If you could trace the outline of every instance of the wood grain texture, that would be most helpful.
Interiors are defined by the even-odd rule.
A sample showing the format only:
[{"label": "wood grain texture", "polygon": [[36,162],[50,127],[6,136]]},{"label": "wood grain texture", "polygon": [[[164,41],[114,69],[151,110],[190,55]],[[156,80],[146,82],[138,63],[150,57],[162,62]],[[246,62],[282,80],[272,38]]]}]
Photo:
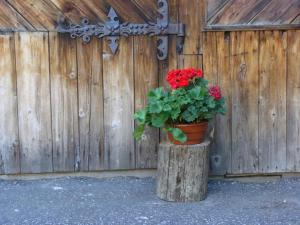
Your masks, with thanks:
[{"label": "wood grain texture", "polygon": [[208,20],[214,15],[221,9],[222,9],[222,5],[223,6],[230,0],[205,0],[206,2],[205,6],[207,9],[207,20]]},{"label": "wood grain texture", "polygon": [[245,24],[249,23],[251,19],[257,15],[271,0],[231,0],[213,17],[212,18],[209,22],[215,25],[226,25]]},{"label": "wood grain texture", "polygon": [[181,146],[175,145],[168,143],[161,143],[159,146],[158,171],[156,192],[158,197],[166,201],[187,202],[205,200],[207,193],[207,188],[209,164],[209,142],[205,142],[199,145]]},{"label": "wood grain texture", "polygon": [[288,55],[287,66],[288,70],[287,83],[287,136],[287,172],[300,172],[300,123],[299,125],[300,117],[300,63],[300,56],[299,52],[300,48],[300,31],[288,31]]},{"label": "wood grain texture", "polygon": [[221,175],[228,173],[231,173],[232,133],[232,79],[230,47],[231,45],[230,34],[222,32],[216,33],[208,32],[210,33],[205,33],[204,40],[204,52],[203,59],[204,77],[209,80],[211,84],[220,85],[221,88],[226,99],[226,104],[227,112],[225,116],[217,116],[210,124],[211,135],[214,137],[212,141],[210,155],[210,169],[212,174]]},{"label": "wood grain texture", "polygon": [[35,30],[33,26],[25,20],[23,16],[16,11],[13,7],[3,0],[0,0],[0,31],[24,31],[28,30],[31,31]]},{"label": "wood grain texture", "polygon": [[[156,43],[156,38],[140,37],[134,37],[134,71],[135,103],[135,111],[139,110],[145,106],[147,102],[147,95],[150,89],[158,87],[158,61],[156,57],[156,50],[154,47]],[[136,141],[135,145],[136,163],[137,168],[157,168],[157,151],[159,139],[159,130],[154,128],[146,128],[146,131],[143,135],[141,141]]]},{"label": "wood grain texture", "polygon": [[52,118],[53,150],[53,167],[55,172],[64,172],[78,170],[80,165],[78,122],[78,88],[76,53],[76,40],[71,40],[65,35],[61,35],[54,33],[50,33],[49,46],[50,44],[50,66],[51,88]]},{"label": "wood grain texture", "polygon": [[285,171],[286,167],[286,85],[286,72],[287,74],[286,61],[287,36],[286,32],[276,31],[260,31],[259,68],[260,77],[259,81],[260,85],[259,92],[259,172],[272,172]]},{"label": "wood grain texture", "polygon": [[135,159],[134,140],[132,135],[134,130],[134,123],[133,119],[134,109],[134,85],[133,62],[133,40],[131,36],[130,38],[121,38],[119,49],[116,55],[112,55],[107,43],[104,44],[103,63],[103,74],[104,96],[104,118],[105,140],[105,169],[131,169],[135,168]]},{"label": "wood grain texture", "polygon": [[300,13],[292,22],[292,24],[294,24],[295,25],[300,24]]},{"label": "wood grain texture", "polygon": [[[225,95],[226,103],[226,115],[223,116],[221,115],[216,116],[215,120],[214,129],[214,138],[211,145],[210,156],[211,173],[221,175],[232,172],[231,168],[232,160],[231,162],[232,154],[232,85],[233,81],[231,67],[230,42],[231,42],[229,33],[225,33],[216,33],[217,51],[217,56],[216,61],[214,66],[217,66],[218,70],[218,84],[221,88],[223,97]],[[215,48],[213,51],[215,52]]]},{"label": "wood grain texture", "polygon": [[18,124],[17,96],[17,78],[15,64],[15,50],[14,35],[11,33],[4,35],[0,35],[0,53],[1,57],[0,62],[0,97],[1,101],[0,114],[1,115],[0,120],[0,174],[11,174],[20,173],[20,161],[19,157],[20,153],[19,143]]},{"label": "wood grain texture", "polygon": [[145,17],[145,18],[147,21],[151,21],[155,22],[159,14],[157,10],[157,1],[155,0],[146,0],[148,1],[142,0],[131,0],[132,3],[136,5],[137,9],[138,7],[141,12],[142,12]]},{"label": "wood grain texture", "polygon": [[202,69],[203,60],[202,55],[179,55],[178,58],[178,68],[195,68]]},{"label": "wood grain texture", "polygon": [[21,172],[24,173],[35,173],[52,172],[52,147],[51,124],[50,94],[49,67],[49,58],[48,37],[48,33],[17,33],[15,41],[16,49],[16,63],[18,98],[18,112],[19,124]]},{"label": "wood grain texture", "polygon": [[234,137],[232,144],[232,173],[254,173],[258,172],[258,52],[259,32],[235,32],[231,34],[231,58],[233,86],[232,95],[232,137]]},{"label": "wood grain texture", "polygon": [[217,84],[218,80],[218,66],[217,61],[218,57],[217,52],[217,37],[215,32],[208,32],[204,34],[204,48],[203,67],[204,73],[205,79],[206,79],[213,84]]},{"label": "wood grain texture", "polygon": [[[300,14],[300,10],[299,6],[297,9],[297,5],[299,5],[299,1],[297,0],[287,0],[283,1],[279,0],[272,0],[254,19],[252,22],[254,24],[273,24],[278,23],[276,24],[285,23],[289,23],[292,21],[288,19],[289,16],[294,15],[294,18],[297,14],[297,10]],[[291,8],[295,8],[291,11],[287,11]],[[289,12],[290,14],[288,15],[285,13]]]},{"label": "wood grain texture", "polygon": [[300,2],[297,0],[286,0],[284,1],[278,0],[212,0],[207,0],[207,9],[208,19],[205,28],[211,30],[253,30],[262,29],[260,30],[269,29],[298,29],[300,24],[296,18],[300,13]]},{"label": "wood grain texture", "polygon": [[102,51],[102,42],[97,39],[93,39],[88,45],[79,40],[77,42],[77,55],[78,77],[79,124],[80,154],[80,171],[94,171],[103,169],[104,157],[104,133],[103,110],[103,100],[102,59],[101,53]]},{"label": "wood grain texture", "polygon": [[[289,8],[287,8],[287,10],[283,12],[281,16],[277,17],[276,22],[277,23],[281,24],[285,24],[287,23],[289,24],[295,21],[295,19],[299,14],[300,16],[300,1],[296,0],[293,0]],[[298,23],[299,25],[299,22]]]},{"label": "wood grain texture", "polygon": [[106,21],[107,17],[108,7],[109,7],[105,0],[47,0],[45,1],[51,2],[62,12],[64,16],[74,23],[79,22],[84,17],[88,18],[91,21]]},{"label": "wood grain texture", "polygon": [[179,21],[187,25],[186,27],[185,42],[183,50],[183,54],[197,54],[202,53],[202,31],[201,33],[203,26],[203,16],[198,16],[200,15],[198,14],[203,15],[202,12],[204,12],[203,7],[204,9],[204,0],[189,0],[189,4],[186,3],[186,0],[178,0],[178,15]]},{"label": "wood grain texture", "polygon": [[[128,21],[138,23],[142,23],[148,20],[149,18],[148,19],[145,15],[135,3],[135,1],[127,0],[123,1],[117,0],[107,0],[108,4],[114,8],[120,17],[123,21]],[[148,1],[152,1],[154,0],[150,0]]]},{"label": "wood grain texture", "polygon": [[39,0],[7,0],[26,20],[27,21],[33,26],[35,30],[42,31],[53,30],[57,27],[57,22],[63,17],[62,13],[49,1]]}]

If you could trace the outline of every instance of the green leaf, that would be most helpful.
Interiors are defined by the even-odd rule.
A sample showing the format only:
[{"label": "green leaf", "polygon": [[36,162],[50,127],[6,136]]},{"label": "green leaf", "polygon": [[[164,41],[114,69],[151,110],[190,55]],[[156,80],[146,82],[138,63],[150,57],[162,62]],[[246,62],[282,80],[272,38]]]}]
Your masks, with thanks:
[{"label": "green leaf", "polygon": [[184,111],[182,115],[184,120],[187,122],[191,122],[196,120],[198,117],[198,111],[195,106],[192,106],[188,107],[188,109]]},{"label": "green leaf", "polygon": [[151,118],[152,127],[153,126],[159,128],[164,127],[165,123],[168,119],[169,118],[169,114],[164,112],[163,113],[157,114],[153,114]]},{"label": "green leaf", "polygon": [[142,124],[138,126],[135,130],[133,134],[134,138],[138,140],[140,140],[143,133],[144,133],[145,126],[146,125]]},{"label": "green leaf", "polygon": [[181,112],[180,108],[178,107],[176,107],[176,109],[175,107],[171,113],[171,116],[172,120],[176,120],[179,116]]},{"label": "green leaf", "polygon": [[168,112],[166,111],[171,111],[172,109],[172,107],[170,105],[166,104],[163,106],[163,111]]},{"label": "green leaf", "polygon": [[211,97],[210,96],[208,103],[208,107],[212,109],[214,109],[216,107],[216,103],[214,99]]},{"label": "green leaf", "polygon": [[149,104],[149,112],[152,113],[160,113],[163,109],[163,108],[160,102],[158,101],[154,102],[153,102]]},{"label": "green leaf", "polygon": [[197,100],[202,100],[203,98],[201,90],[201,87],[200,86],[196,86],[196,87],[190,90],[189,93],[190,97]]},{"label": "green leaf", "polygon": [[134,119],[138,121],[139,123],[143,123],[143,125],[146,121],[146,117],[147,113],[146,109],[144,109],[137,111],[134,115]]},{"label": "green leaf", "polygon": [[186,136],[180,129],[176,128],[172,128],[171,133],[174,139],[182,143],[186,142],[187,138]]},{"label": "green leaf", "polygon": [[163,89],[162,87],[154,89],[153,89],[149,91],[148,96],[149,99],[152,100],[157,100],[161,99],[164,94]]}]

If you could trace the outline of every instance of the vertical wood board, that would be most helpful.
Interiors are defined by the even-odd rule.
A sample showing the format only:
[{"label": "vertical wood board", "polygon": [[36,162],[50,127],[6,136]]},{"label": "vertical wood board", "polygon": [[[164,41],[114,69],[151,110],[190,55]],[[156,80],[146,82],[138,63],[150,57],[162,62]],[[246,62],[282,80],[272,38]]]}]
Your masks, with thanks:
[{"label": "vertical wood board", "polygon": [[287,35],[286,32],[278,31],[260,31],[259,68],[259,72],[260,76],[259,81],[260,85],[259,90],[259,172],[272,172],[285,171],[286,167],[286,85],[286,72],[287,74],[286,61]]},{"label": "vertical wood board", "polygon": [[221,174],[231,173],[231,168],[232,138],[232,97],[232,77],[231,66],[230,43],[230,35],[227,33],[222,32],[216,33],[217,51],[217,56],[216,63],[218,70],[218,85],[221,87],[222,93],[226,100],[226,115],[217,115],[215,119],[215,123],[213,135],[215,139],[212,141],[210,155],[211,169],[211,173],[220,175]]},{"label": "vertical wood board", "polygon": [[33,173],[52,172],[52,147],[51,124],[50,93],[49,68],[49,58],[48,37],[48,33],[17,33],[15,41],[16,45],[16,63],[18,98],[18,107],[19,129],[21,153],[21,173]]},{"label": "vertical wood board", "polygon": [[189,0],[189,3],[187,4],[186,0],[178,0],[178,12],[179,22],[186,24],[186,29],[185,42],[183,50],[183,54],[198,54],[202,53],[202,33],[204,16],[204,0]]},{"label": "vertical wood board", "polygon": [[18,123],[17,93],[17,79],[15,65],[15,49],[14,36],[11,32],[10,34],[0,35],[0,56],[1,54],[0,63],[0,100],[1,98],[0,117],[0,174],[20,173],[20,161],[19,157],[20,151],[19,146]]},{"label": "vertical wood board", "polygon": [[50,44],[50,66],[51,88],[52,118],[53,150],[53,166],[55,172],[65,172],[77,170],[79,169],[80,157],[79,149],[78,112],[78,88],[76,53],[76,41],[70,40],[68,36],[54,33],[50,33],[49,46]]},{"label": "vertical wood board", "polygon": [[299,53],[300,49],[300,33],[299,29],[294,31],[288,31],[288,53],[287,66],[288,70],[287,81],[287,134],[287,172],[300,172],[300,123],[299,125],[300,117],[300,55]]},{"label": "vertical wood board", "polygon": [[134,109],[134,86],[133,63],[133,41],[132,37],[127,38],[120,38],[119,49],[116,55],[112,55],[107,43],[104,44],[103,63],[103,74],[104,96],[104,118],[105,140],[105,169],[131,169],[135,168],[135,157],[134,140],[132,135],[134,130],[134,123],[133,119]]},{"label": "vertical wood board", "polygon": [[103,93],[102,70],[102,42],[97,39],[93,39],[89,44],[84,44],[81,39],[77,41],[77,53],[78,75],[79,118],[80,158],[80,171],[88,171],[99,170],[103,168],[104,154],[104,136],[103,113]]},{"label": "vertical wood board", "polygon": [[[155,38],[143,37],[134,37],[134,71],[135,103],[135,111],[136,111],[144,107],[147,103],[147,95],[150,89],[158,87],[158,62],[156,56],[156,47],[155,49],[156,40]],[[159,130],[155,128],[146,128],[146,130],[142,137],[141,141],[136,141],[135,145],[136,163],[136,168],[156,168],[157,164],[157,151],[159,139]]]},{"label": "vertical wood board", "polygon": [[231,59],[233,83],[232,98],[232,137],[234,137],[232,144],[232,173],[256,173],[258,170],[258,50],[259,32],[233,32],[231,35]]}]

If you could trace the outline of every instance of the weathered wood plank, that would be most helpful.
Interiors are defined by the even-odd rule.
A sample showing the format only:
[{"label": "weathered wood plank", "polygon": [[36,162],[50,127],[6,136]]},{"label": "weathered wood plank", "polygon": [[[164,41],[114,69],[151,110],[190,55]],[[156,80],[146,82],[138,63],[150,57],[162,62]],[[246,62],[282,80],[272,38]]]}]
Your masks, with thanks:
[{"label": "weathered wood plank", "polygon": [[221,9],[226,3],[227,2],[230,0],[204,0],[206,1],[207,13],[207,18],[208,20],[217,13],[217,11]]},{"label": "weathered wood plank", "polygon": [[17,78],[18,100],[19,135],[20,136],[21,168],[21,173],[33,173],[52,172],[52,147],[51,124],[50,94],[49,69],[49,58],[48,37],[48,33],[18,33],[15,40],[16,46],[16,66]]},{"label": "weathered wood plank", "polygon": [[183,54],[198,54],[202,53],[202,32],[204,16],[204,0],[189,0],[189,3],[187,4],[186,0],[178,0],[178,13],[179,21],[186,24],[186,31],[185,42],[183,50]]},{"label": "weathered wood plank", "polygon": [[287,66],[288,70],[287,83],[287,172],[300,172],[300,123],[299,125],[300,117],[300,63],[300,53],[299,55],[300,47],[300,30],[296,31],[288,31],[288,51]]},{"label": "weathered wood plank", "polygon": [[[218,84],[221,88],[222,94],[226,99],[226,105],[227,111],[225,116],[219,116],[219,115],[215,118],[214,133],[214,138],[212,142],[210,153],[211,171],[214,175],[223,175],[227,173],[231,173],[231,168],[232,138],[232,78],[230,48],[230,37],[229,33],[220,32],[216,33],[217,51],[217,56],[216,63],[218,70]],[[215,52],[215,48],[211,50]]]},{"label": "weathered wood plank", "polygon": [[[135,37],[134,40],[134,73],[135,99],[135,111],[139,110],[145,106],[147,102],[147,94],[151,88],[154,88],[158,86],[158,63],[156,55],[156,48],[155,50],[156,39],[147,37]],[[157,151],[159,139],[159,130],[151,128],[147,128],[145,132],[140,141],[136,141],[135,145],[136,163],[136,168],[156,168],[157,164]]]},{"label": "weathered wood plank", "polygon": [[73,22],[80,22],[80,20],[84,17],[85,17],[92,21],[102,21],[102,22],[107,20],[107,10],[109,6],[104,0],[45,0],[47,1],[51,1],[67,18]]},{"label": "weathered wood plank", "polygon": [[23,31],[30,30],[30,31],[34,30],[33,26],[26,21],[23,17],[22,15],[21,15],[12,7],[6,2],[2,0],[0,2],[0,31],[12,31],[16,30],[19,31]]},{"label": "weathered wood plank", "polygon": [[145,15],[136,4],[129,0],[124,1],[116,0],[106,0],[110,6],[112,6],[116,11],[120,17],[123,21],[128,21],[138,23],[142,23],[148,20],[149,18],[148,19]]},{"label": "weathered wood plank", "polygon": [[258,24],[263,25],[272,24],[276,24],[276,20],[277,22],[281,21],[276,19],[281,18],[290,7],[294,7],[292,3],[299,0],[284,0],[286,1],[278,0],[272,0],[264,9],[260,11],[260,12],[251,22],[251,24]]},{"label": "weathered wood plank", "polygon": [[271,0],[236,0],[232,1],[228,1],[228,2],[209,22],[209,24],[220,25],[226,25],[245,24],[249,23],[251,19],[257,15]]},{"label": "weathered wood plank", "polygon": [[104,153],[104,135],[103,112],[103,93],[102,70],[102,58],[101,54],[102,50],[102,42],[97,39],[94,39],[88,44],[83,43],[82,40],[77,40],[77,54],[78,76],[79,125],[80,151],[80,171],[93,171],[103,169]]},{"label": "weathered wood plank", "polygon": [[42,0],[36,1],[38,0],[21,0],[23,1],[15,0],[6,0],[32,25],[36,30],[41,31],[53,30],[56,28],[58,20],[64,16],[62,14],[51,2]]},{"label": "weathered wood plank", "polygon": [[217,40],[216,33],[214,32],[208,32],[204,34],[204,43],[203,66],[204,74],[205,78],[211,82],[213,84],[217,84],[218,80],[218,66],[217,61],[218,57],[217,52]]},{"label": "weathered wood plank", "polygon": [[259,105],[259,172],[272,172],[285,171],[286,167],[286,85],[286,75],[287,71],[286,64],[286,55],[287,37],[286,32],[276,31],[261,31],[260,34],[259,64],[260,72]]},{"label": "weathered wood plank", "polygon": [[292,22],[292,24],[297,25],[295,24],[300,24],[300,13]]},{"label": "weathered wood plank", "polygon": [[228,35],[223,33],[206,33],[204,40],[204,56],[203,60],[204,64],[204,74],[205,78],[209,80],[213,84],[218,84],[222,86],[223,93],[226,97],[228,110],[226,117],[220,116],[216,117],[215,121],[212,121],[210,125],[211,129],[213,129],[214,138],[212,142],[210,154],[210,158],[211,172],[214,174],[223,174],[231,171],[231,110],[231,89],[227,87],[231,87],[230,63],[229,48],[230,41]]},{"label": "weathered wood plank", "polygon": [[[288,15],[283,15],[288,11],[290,7],[295,7],[294,9],[298,9],[293,5],[300,1],[296,0],[288,0],[284,1],[278,0],[273,0],[255,17],[253,21],[250,22],[253,24],[263,24],[268,23],[272,24],[285,21],[288,21]],[[300,11],[297,12],[300,13]]]},{"label": "weathered wood plank", "polygon": [[55,172],[64,172],[78,170],[80,161],[79,150],[78,118],[78,96],[77,87],[78,83],[77,76],[76,51],[76,41],[71,39],[67,36],[54,33],[50,33],[49,43],[50,47],[50,66],[51,88],[52,118],[53,150],[53,166]]},{"label": "weathered wood plank", "polygon": [[[204,28],[208,30],[224,30],[228,31],[239,30],[274,30],[295,29],[299,28],[299,18],[297,19],[300,13],[300,2],[297,0],[288,0],[284,1],[278,0],[224,0],[220,1],[216,0],[207,0],[209,19]],[[211,10],[215,10],[211,16]]]},{"label": "weathered wood plank", "polygon": [[178,58],[178,68],[197,68],[202,69],[202,55],[179,55]]},{"label": "weathered wood plank", "polygon": [[17,96],[17,79],[15,65],[15,49],[14,36],[11,32],[10,34],[0,35],[0,53],[1,57],[0,62],[0,97],[1,101],[0,114],[1,115],[0,120],[0,174],[9,174],[20,173],[20,161],[19,157],[20,151],[19,146],[18,123]]},{"label": "weathered wood plank", "polygon": [[105,168],[110,169],[130,169],[135,168],[135,163],[134,140],[132,135],[134,130],[134,123],[133,119],[134,109],[134,89],[133,60],[133,37],[121,38],[120,41],[119,49],[116,55],[112,55],[107,42],[104,43],[103,64],[103,74],[104,96],[104,119],[105,141]]},{"label": "weathered wood plank", "polygon": [[129,0],[134,4],[135,4],[144,15],[147,21],[151,21],[155,22],[159,14],[157,10],[157,1],[155,0],[146,0],[148,1],[142,0]]},{"label": "weathered wood plank", "polygon": [[294,0],[291,4],[291,6],[285,11],[283,11],[281,16],[277,17],[275,23],[280,24],[290,24],[300,13],[300,1],[298,0]]},{"label": "weathered wood plank", "polygon": [[232,93],[232,135],[233,139],[232,144],[232,173],[254,173],[258,172],[258,85],[258,52],[259,32],[235,32],[231,34],[231,62],[233,86]]}]

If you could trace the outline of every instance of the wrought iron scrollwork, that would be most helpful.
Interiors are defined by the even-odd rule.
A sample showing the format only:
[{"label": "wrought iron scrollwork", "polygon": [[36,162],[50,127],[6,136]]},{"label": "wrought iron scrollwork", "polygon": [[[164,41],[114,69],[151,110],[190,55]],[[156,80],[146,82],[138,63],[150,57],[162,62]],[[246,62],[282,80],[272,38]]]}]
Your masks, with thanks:
[{"label": "wrought iron scrollwork", "polygon": [[82,40],[88,44],[93,36],[100,38],[106,38],[109,43],[109,46],[113,54],[117,52],[119,44],[119,37],[123,36],[127,37],[133,35],[140,35],[157,36],[157,56],[159,60],[165,60],[168,55],[168,35],[177,35],[177,52],[181,53],[183,48],[185,32],[185,28],[184,24],[180,23],[176,24],[172,23],[169,23],[169,19],[168,0],[157,0],[158,7],[158,11],[160,15],[157,19],[156,23],[150,22],[144,24],[140,24],[127,22],[121,23],[117,14],[113,8],[111,7],[108,14],[106,23],[101,23],[91,24],[86,18],[82,19],[81,24],[72,24],[67,22],[63,22],[58,25],[57,31],[61,33],[69,33],[72,38],[82,38]]}]

